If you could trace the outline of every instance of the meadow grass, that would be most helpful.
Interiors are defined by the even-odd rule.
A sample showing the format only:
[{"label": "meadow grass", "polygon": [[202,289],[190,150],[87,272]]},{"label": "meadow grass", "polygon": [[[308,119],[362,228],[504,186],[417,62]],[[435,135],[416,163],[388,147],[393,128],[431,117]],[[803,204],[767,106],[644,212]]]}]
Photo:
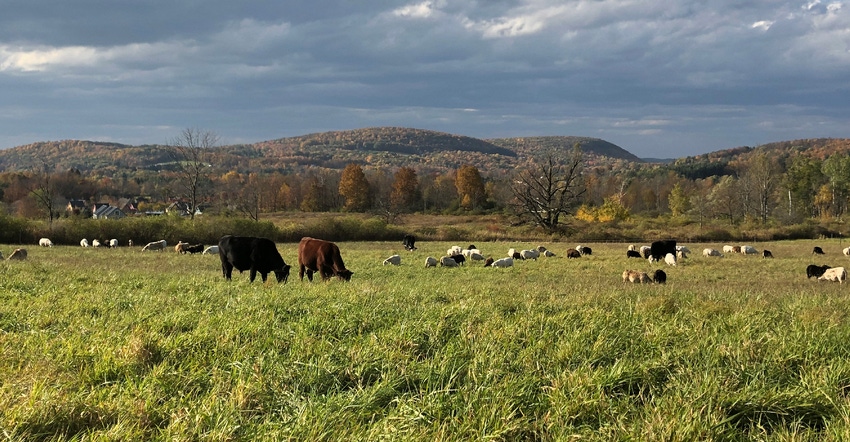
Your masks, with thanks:
[{"label": "meadow grass", "polygon": [[[850,435],[850,285],[807,280],[804,267],[809,264],[850,265],[837,240],[761,243],[754,246],[771,249],[776,259],[737,255],[714,259],[699,256],[704,245],[720,249],[723,244],[688,244],[694,254],[674,268],[625,257],[625,244],[588,244],[595,254],[570,261],[564,257],[568,244],[546,243],[558,255],[497,270],[472,262],[460,268],[423,268],[426,255],[441,256],[452,242],[419,242],[417,252],[404,252],[400,243],[374,242],[339,243],[347,266],[355,272],[351,282],[299,282],[295,267],[287,285],[249,283],[247,272],[225,282],[217,256],[179,255],[173,252],[141,252],[139,248],[30,247],[27,262],[0,261],[0,437],[14,441],[71,440],[506,440],[846,440]],[[623,284],[623,269],[649,270],[662,267],[668,274],[667,285]],[[537,244],[490,242],[477,244],[486,256],[503,257],[509,247],[526,248]],[[278,244],[285,261],[295,265],[296,244]],[[402,254],[401,267],[380,265],[392,253]],[[828,255],[812,257],[812,245],[821,245]],[[14,247],[0,246],[5,255]]]}]

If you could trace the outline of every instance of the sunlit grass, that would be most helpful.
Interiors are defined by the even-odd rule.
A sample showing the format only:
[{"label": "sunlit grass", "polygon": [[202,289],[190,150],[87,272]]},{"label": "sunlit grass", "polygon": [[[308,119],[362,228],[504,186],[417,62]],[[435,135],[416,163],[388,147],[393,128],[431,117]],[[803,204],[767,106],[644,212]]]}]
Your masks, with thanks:
[{"label": "sunlit grass", "polygon": [[[340,243],[343,257],[354,274],[351,283],[298,281],[296,268],[287,285],[249,283],[247,274],[236,274],[230,284],[222,278],[218,257],[130,249],[30,248],[27,262],[0,262],[0,433],[8,440],[98,439],[103,440],[561,440],[577,438],[588,440],[841,440],[849,434],[850,357],[849,286],[806,279],[806,264],[850,265],[836,241],[755,244],[774,251],[773,261],[751,256],[701,257],[702,244],[689,244],[693,254],[674,268],[626,258],[624,244],[590,244],[595,254],[572,261],[564,257],[568,244],[544,244],[559,255],[495,270],[474,262],[455,269],[423,267],[426,255],[441,256],[451,244],[422,242],[415,253],[404,252],[400,243]],[[667,285],[623,284],[620,273],[626,268],[647,271],[662,267],[668,274]],[[528,248],[530,243],[475,243],[487,256],[503,257],[509,247]],[[279,244],[284,259],[294,266],[296,244]],[[381,266],[383,259],[397,252],[404,258],[401,266]],[[813,244],[825,247],[826,257],[811,256]]]}]

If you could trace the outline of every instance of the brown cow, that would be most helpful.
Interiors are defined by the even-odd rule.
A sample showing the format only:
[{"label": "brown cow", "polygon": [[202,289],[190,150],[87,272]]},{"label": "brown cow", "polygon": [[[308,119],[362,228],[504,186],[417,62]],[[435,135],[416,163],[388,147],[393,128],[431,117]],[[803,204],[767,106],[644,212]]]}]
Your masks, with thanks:
[{"label": "brown cow", "polygon": [[327,280],[336,275],[340,280],[349,281],[354,273],[346,269],[337,245],[331,242],[308,237],[303,237],[300,242],[298,249],[299,277],[302,281],[306,271],[309,282],[313,280],[313,273],[318,272],[323,280]]}]

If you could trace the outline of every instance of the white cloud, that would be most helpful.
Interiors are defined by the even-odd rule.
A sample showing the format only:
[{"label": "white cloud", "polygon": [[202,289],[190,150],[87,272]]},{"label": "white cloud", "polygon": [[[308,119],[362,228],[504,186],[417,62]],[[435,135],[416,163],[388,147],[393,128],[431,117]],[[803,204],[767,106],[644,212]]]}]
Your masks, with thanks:
[{"label": "white cloud", "polygon": [[445,3],[444,1],[424,1],[420,3],[408,5],[398,8],[393,11],[394,15],[402,17],[418,18],[422,19],[432,17],[435,13],[438,7],[439,7]]},{"label": "white cloud", "polygon": [[94,65],[103,57],[95,48],[76,46],[61,48],[40,47],[31,49],[15,48],[8,46],[0,46],[0,71],[20,71],[25,72],[44,71],[52,67],[73,66],[77,67]]},{"label": "white cloud", "polygon": [[466,18],[462,21],[466,28],[480,33],[483,37],[488,39],[523,36],[539,33],[552,23],[562,21],[570,10],[570,6],[545,6],[531,5],[508,13],[500,17],[493,19],[477,20]]},{"label": "white cloud", "polygon": [[767,31],[774,23],[774,21],[764,20],[760,21],[757,21],[750,26],[754,29],[758,29],[763,31]]}]

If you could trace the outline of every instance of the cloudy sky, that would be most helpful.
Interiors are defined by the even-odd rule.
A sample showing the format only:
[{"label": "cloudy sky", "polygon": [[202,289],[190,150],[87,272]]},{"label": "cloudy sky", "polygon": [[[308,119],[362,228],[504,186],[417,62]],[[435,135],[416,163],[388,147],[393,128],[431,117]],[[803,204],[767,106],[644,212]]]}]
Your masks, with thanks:
[{"label": "cloudy sky", "polygon": [[0,149],[49,140],[80,139],[136,144],[164,144],[188,127],[216,132],[222,144],[245,143],[317,132],[379,126],[415,127],[483,138],[547,135],[598,136],[643,157],[677,157],[746,145],[813,137],[850,137],[850,0],[577,0],[366,0],[73,0],[7,0],[0,17]]}]

